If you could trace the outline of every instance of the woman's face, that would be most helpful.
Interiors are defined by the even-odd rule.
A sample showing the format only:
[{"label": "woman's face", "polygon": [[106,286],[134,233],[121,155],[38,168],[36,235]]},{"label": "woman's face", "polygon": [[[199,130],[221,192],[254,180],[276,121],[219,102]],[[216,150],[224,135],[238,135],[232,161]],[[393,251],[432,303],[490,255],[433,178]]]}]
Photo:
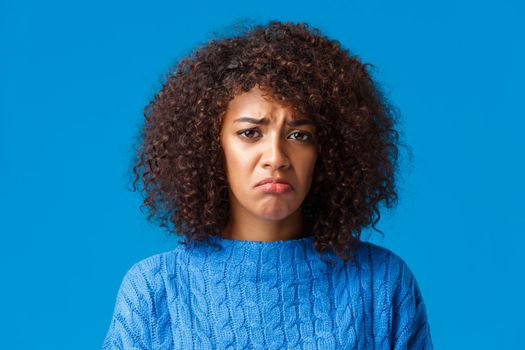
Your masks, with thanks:
[{"label": "woman's face", "polygon": [[[222,125],[220,138],[226,162],[225,166],[230,190],[230,199],[233,215],[248,214],[267,220],[283,220],[299,209],[311,186],[313,172],[317,157],[316,134],[315,126],[308,119],[294,114],[292,108],[283,106],[267,95],[263,97],[263,91],[256,86],[248,92],[240,94],[230,101]],[[289,183],[290,186],[278,184],[256,185],[261,181],[269,177],[278,177]],[[305,122],[292,123],[301,120]]]}]

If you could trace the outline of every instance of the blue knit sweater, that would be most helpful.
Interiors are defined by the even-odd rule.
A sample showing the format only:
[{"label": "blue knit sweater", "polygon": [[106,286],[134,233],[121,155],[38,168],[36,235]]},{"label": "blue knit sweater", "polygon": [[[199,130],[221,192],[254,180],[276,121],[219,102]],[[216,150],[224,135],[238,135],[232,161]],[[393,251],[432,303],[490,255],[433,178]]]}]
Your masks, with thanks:
[{"label": "blue knit sweater", "polygon": [[[233,240],[212,236],[212,241],[221,244],[223,249],[218,250],[211,245],[199,244],[179,245],[173,250],[152,256],[133,265],[124,277],[117,294],[115,308],[102,349],[372,349],[433,349],[425,305],[415,277],[405,262],[390,250],[368,242],[361,242],[355,253],[356,263],[345,264],[332,253],[320,257],[313,244],[313,237],[271,242]],[[333,263],[325,263],[329,258]]]}]

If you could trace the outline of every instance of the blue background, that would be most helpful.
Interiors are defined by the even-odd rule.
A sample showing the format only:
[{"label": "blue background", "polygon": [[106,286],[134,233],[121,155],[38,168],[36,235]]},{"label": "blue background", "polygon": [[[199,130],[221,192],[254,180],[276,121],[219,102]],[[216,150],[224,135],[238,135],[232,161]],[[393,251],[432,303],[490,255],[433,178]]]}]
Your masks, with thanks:
[{"label": "blue background", "polygon": [[2,349],[98,349],[109,325],[118,286],[127,269],[140,259],[175,247],[176,238],[168,238],[139,212],[140,195],[129,191],[129,168],[135,138],[142,121],[142,109],[160,86],[163,74],[194,47],[205,42],[236,20],[244,16],[263,23],[270,19],[306,21],[377,67],[376,76],[395,105],[401,109],[404,140],[413,148],[413,163],[404,162],[400,188],[400,203],[396,210],[385,212],[379,226],[386,238],[374,232],[368,239],[389,248],[402,257],[412,269],[423,292],[435,346],[439,349],[524,349],[525,314],[524,233],[524,133],[523,90],[525,53],[523,35],[524,7],[517,2],[442,1],[429,4],[416,1],[230,2],[200,2],[195,6],[169,2],[136,3],[128,1],[0,1],[1,52],[0,57],[0,250],[1,286],[0,290],[1,344]]}]

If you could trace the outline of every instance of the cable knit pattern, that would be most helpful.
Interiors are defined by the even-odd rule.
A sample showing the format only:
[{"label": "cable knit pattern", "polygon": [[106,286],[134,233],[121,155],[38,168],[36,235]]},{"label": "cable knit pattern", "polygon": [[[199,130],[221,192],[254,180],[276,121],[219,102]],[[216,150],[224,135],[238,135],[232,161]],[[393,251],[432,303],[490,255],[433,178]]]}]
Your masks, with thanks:
[{"label": "cable knit pattern", "polygon": [[173,250],[152,256],[133,265],[125,275],[117,294],[113,315],[102,348],[107,349],[330,349],[433,349],[429,325],[424,302],[417,281],[406,263],[390,250],[368,242],[362,242],[355,253],[356,263],[344,263],[332,253],[326,254],[322,259],[313,245],[314,237],[272,242],[244,241],[212,237],[213,241],[222,245],[224,249],[218,250],[210,245],[179,245]]}]

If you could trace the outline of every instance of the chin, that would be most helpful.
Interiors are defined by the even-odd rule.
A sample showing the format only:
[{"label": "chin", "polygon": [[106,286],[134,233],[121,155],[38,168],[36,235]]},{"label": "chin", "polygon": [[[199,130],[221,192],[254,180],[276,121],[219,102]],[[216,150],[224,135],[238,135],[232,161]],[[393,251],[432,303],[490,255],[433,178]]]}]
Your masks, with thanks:
[{"label": "chin", "polygon": [[258,216],[264,219],[278,221],[283,220],[287,218],[293,214],[296,210],[293,209],[286,206],[276,206],[272,208],[264,208],[260,210]]},{"label": "chin", "polygon": [[261,220],[262,219],[276,221],[281,221],[287,218],[291,215],[291,213],[287,213],[285,214],[276,214],[274,215],[270,214],[266,214],[260,215]]}]

